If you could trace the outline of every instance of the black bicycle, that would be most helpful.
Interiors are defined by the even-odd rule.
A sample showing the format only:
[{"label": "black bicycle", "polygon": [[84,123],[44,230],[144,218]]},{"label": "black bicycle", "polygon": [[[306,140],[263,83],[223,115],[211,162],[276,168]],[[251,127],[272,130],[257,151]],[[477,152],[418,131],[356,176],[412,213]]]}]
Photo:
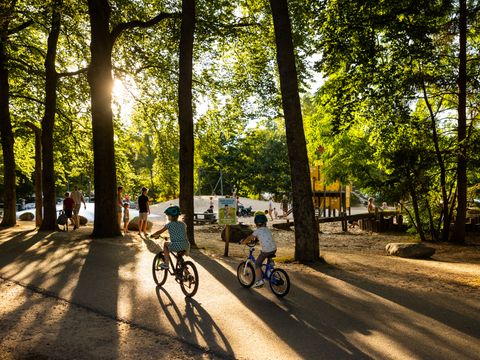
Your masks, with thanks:
[{"label": "black bicycle", "polygon": [[[174,276],[175,280],[179,283],[183,293],[188,297],[193,297],[197,292],[199,284],[199,279],[198,272],[194,263],[188,260],[184,260],[185,251],[181,251],[176,254],[171,251],[169,252],[172,256],[166,261],[165,256],[163,251],[160,251],[154,258],[152,266],[152,272],[155,283],[159,286],[162,286],[166,281],[168,274]],[[168,263],[170,268],[166,269],[161,268],[161,263]],[[175,262],[174,264],[173,258]]]}]

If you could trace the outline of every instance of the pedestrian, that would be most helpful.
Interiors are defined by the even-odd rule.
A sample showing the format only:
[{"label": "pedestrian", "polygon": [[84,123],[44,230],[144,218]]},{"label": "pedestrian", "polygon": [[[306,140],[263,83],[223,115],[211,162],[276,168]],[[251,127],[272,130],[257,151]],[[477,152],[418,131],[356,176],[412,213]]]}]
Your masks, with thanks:
[{"label": "pedestrian", "polygon": [[269,201],[269,206],[268,213],[270,217],[270,218],[273,222],[273,201],[271,197]]},{"label": "pedestrian", "polygon": [[124,208],[123,215],[123,221],[124,227],[123,225],[124,234],[125,234],[129,233],[128,229],[129,217],[129,202],[124,202],[123,207]]},{"label": "pedestrian", "polygon": [[283,195],[282,202],[282,212],[283,212],[282,216],[285,217],[287,216],[288,212],[288,199],[286,195]]},{"label": "pedestrian", "polygon": [[79,229],[80,223],[79,213],[81,206],[82,201],[84,205],[84,209],[86,209],[86,205],[83,194],[82,193],[78,188],[78,186],[74,186],[74,190],[70,195],[70,196],[74,201],[75,203],[73,211],[74,229],[75,231],[78,227]]},{"label": "pedestrian", "polygon": [[64,195],[63,205],[63,209],[66,217],[67,217],[66,226],[66,230],[68,233],[68,226],[69,220],[72,221],[73,210],[75,205],[75,201],[70,197],[70,193],[66,192]]},{"label": "pedestrian", "polygon": [[123,204],[123,200],[122,196],[123,188],[122,186],[118,186],[117,189],[116,209],[117,213],[117,219],[118,225],[121,230],[122,227],[122,221],[121,223]]},{"label": "pedestrian", "polygon": [[214,204],[214,202],[213,197],[210,197],[209,201],[210,199],[210,208],[213,208]]},{"label": "pedestrian", "polygon": [[368,203],[367,207],[368,213],[375,213],[375,208],[374,201],[373,197],[369,197],[371,198],[368,198]]},{"label": "pedestrian", "polygon": [[[163,228],[151,235],[152,238],[158,238],[164,231],[168,230],[170,241],[165,241],[163,249],[164,249],[164,259],[169,259],[169,252],[172,251],[177,252],[186,251],[187,256],[189,251],[190,247],[186,231],[186,224],[183,222],[178,220],[178,218],[181,213],[181,211],[179,207],[175,205],[167,208],[164,213],[167,215],[169,222],[165,224]],[[163,269],[168,269],[169,267],[168,263],[164,262],[159,266]]]},{"label": "pedestrian", "polygon": [[273,208],[273,215],[276,220],[278,217],[278,213],[276,209],[277,208]]},{"label": "pedestrian", "polygon": [[147,225],[148,215],[150,214],[149,203],[149,199],[147,195],[148,190],[145,186],[142,189],[142,194],[137,198],[139,213],[139,235],[141,235],[143,231],[145,236],[148,236],[147,231]]}]

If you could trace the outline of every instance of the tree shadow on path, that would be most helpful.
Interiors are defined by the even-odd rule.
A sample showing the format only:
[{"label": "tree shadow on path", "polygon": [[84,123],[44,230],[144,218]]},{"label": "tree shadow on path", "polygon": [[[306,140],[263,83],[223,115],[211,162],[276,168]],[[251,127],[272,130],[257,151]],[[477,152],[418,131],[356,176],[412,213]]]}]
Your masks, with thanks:
[{"label": "tree shadow on path", "polygon": [[[201,252],[196,252],[194,259],[227,288],[244,306],[257,314],[261,314],[257,321],[263,321],[265,325],[273,330],[276,338],[271,339],[273,346],[277,340],[286,344],[302,358],[361,359],[371,358],[364,351],[351,343],[344,333],[355,332],[368,335],[369,331],[367,324],[361,321],[352,322],[348,311],[341,311],[330,304],[300,289],[293,282],[290,294],[281,299],[274,297],[266,297],[259,291],[251,289],[245,289],[241,287],[235,275],[223,265]],[[330,314],[336,312],[337,318],[344,319],[330,324],[324,321],[321,314]],[[235,271],[240,260],[221,258]],[[307,309],[301,308],[305,298],[309,298],[315,305]],[[250,336],[259,336],[254,334]]]}]

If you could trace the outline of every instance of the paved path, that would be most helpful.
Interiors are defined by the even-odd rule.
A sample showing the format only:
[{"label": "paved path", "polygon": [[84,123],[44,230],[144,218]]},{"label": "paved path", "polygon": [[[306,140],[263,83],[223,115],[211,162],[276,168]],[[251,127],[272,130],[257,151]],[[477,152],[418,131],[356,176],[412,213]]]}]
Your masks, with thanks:
[{"label": "paved path", "polygon": [[[169,278],[163,288],[155,288],[151,273],[151,265],[155,244],[150,240],[138,237],[103,240],[89,240],[90,229],[84,227],[69,238],[63,234],[37,233],[33,231],[18,231],[8,237],[0,230],[0,276],[38,289],[101,314],[133,324],[147,330],[176,337],[191,345],[210,350],[219,357],[249,359],[259,358],[281,359],[480,359],[480,299],[459,299],[452,296],[419,295],[407,289],[400,291],[376,284],[373,279],[345,277],[341,270],[326,266],[304,267],[302,271],[294,270],[300,268],[286,266],[293,284],[290,294],[284,299],[277,299],[267,286],[259,290],[241,288],[236,279],[235,270],[240,259],[207,256],[200,251],[193,251],[192,256],[198,267],[201,281],[199,291],[193,299],[186,299],[173,279]],[[122,355],[112,354],[113,359]]]}]

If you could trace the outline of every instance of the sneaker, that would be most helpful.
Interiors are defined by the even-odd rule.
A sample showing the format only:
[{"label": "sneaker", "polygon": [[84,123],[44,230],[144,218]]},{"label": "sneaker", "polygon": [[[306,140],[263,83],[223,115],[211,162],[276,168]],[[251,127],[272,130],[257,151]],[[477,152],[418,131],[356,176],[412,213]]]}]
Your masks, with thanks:
[{"label": "sneaker", "polygon": [[254,288],[258,288],[263,286],[264,285],[264,281],[262,280],[258,280],[258,282],[257,280],[253,286]]},{"label": "sneaker", "polygon": [[163,264],[160,264],[160,269],[167,270],[169,269],[169,265],[165,263],[161,263]]}]

